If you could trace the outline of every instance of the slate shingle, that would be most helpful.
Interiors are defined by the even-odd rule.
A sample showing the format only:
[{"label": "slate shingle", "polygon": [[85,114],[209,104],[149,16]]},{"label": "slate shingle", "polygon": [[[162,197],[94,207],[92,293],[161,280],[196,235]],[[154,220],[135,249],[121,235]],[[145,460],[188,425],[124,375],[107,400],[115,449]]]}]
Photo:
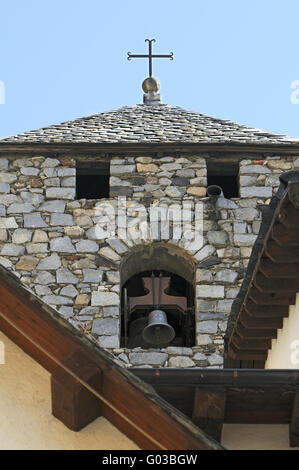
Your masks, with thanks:
[{"label": "slate shingle", "polygon": [[0,144],[9,143],[95,143],[103,144],[120,143],[173,143],[190,144],[194,143],[211,144],[244,144],[267,145],[289,144],[298,145],[299,140],[283,135],[272,134],[259,129],[247,127],[227,120],[219,119],[210,116],[163,104],[149,106],[143,105],[137,105],[130,107],[123,107],[113,111],[99,113],[17,135],[0,139]]}]

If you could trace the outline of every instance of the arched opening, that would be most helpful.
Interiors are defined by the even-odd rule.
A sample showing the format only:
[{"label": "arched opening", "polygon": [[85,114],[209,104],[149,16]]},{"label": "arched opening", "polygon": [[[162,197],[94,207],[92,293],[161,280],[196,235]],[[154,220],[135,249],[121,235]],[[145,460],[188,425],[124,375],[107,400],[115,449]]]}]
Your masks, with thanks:
[{"label": "arched opening", "polygon": [[135,247],[123,260],[120,267],[121,285],[121,347],[133,348],[140,347],[144,349],[151,348],[160,348],[170,346],[194,346],[195,342],[194,282],[195,276],[195,264],[189,255],[183,250],[173,245],[160,243]]}]

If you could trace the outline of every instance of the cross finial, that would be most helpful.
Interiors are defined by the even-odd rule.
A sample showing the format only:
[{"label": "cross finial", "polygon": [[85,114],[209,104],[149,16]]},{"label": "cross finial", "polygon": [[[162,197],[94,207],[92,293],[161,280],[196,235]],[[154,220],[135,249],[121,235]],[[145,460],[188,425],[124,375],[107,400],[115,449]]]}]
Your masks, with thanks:
[{"label": "cross finial", "polygon": [[157,92],[160,86],[158,80],[152,77],[152,59],[157,58],[168,58],[173,61],[173,52],[167,55],[165,54],[152,54],[152,43],[157,41],[154,39],[145,39],[145,42],[148,42],[148,54],[131,54],[131,52],[127,52],[127,59],[130,60],[133,58],[147,58],[149,61],[149,77],[143,81],[142,87],[145,92],[144,97],[144,104],[155,104],[160,102],[160,96]]},{"label": "cross finial", "polygon": [[154,39],[145,39],[145,42],[148,42],[148,55],[144,54],[131,54],[131,52],[127,52],[127,59],[130,60],[133,58],[148,58],[149,60],[149,77],[152,77],[152,59],[155,58],[168,58],[173,61],[173,52],[169,52],[171,53],[167,55],[161,54],[152,54],[152,43],[157,41]]}]

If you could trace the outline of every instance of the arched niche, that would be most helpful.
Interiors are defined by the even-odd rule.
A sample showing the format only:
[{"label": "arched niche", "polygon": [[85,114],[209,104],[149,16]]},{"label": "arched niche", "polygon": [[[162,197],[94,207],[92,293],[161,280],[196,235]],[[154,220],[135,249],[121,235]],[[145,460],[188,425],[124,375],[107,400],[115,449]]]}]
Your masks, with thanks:
[{"label": "arched niche", "polygon": [[120,267],[120,273],[121,287],[135,274],[137,274],[143,271],[160,270],[169,271],[180,276],[193,285],[195,276],[196,264],[189,254],[181,248],[171,244],[161,243],[155,243],[151,244],[138,246],[131,250],[122,260]]},{"label": "arched niche", "polygon": [[[190,255],[181,248],[174,245],[163,243],[153,243],[141,245],[132,249],[122,260],[120,266],[121,294],[121,346],[131,348],[140,347],[145,348],[175,346],[195,346],[195,314],[194,310],[195,304],[195,278],[196,264]],[[151,326],[153,332],[158,330],[148,318],[154,309],[159,309],[166,313],[167,323],[176,332],[173,340],[158,345],[144,341],[143,331],[147,326]],[[159,294],[159,302],[156,302]]]}]

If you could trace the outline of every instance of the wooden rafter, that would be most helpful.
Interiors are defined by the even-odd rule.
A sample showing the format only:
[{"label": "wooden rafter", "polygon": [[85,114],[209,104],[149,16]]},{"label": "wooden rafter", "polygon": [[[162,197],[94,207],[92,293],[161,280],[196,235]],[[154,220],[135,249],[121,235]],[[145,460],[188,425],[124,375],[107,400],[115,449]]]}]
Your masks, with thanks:
[{"label": "wooden rafter", "polygon": [[[267,221],[260,233],[256,243],[257,249],[253,249],[251,269],[245,280],[247,288],[242,293],[242,302],[238,304],[238,314],[228,342],[228,356],[234,360],[241,360],[264,361],[271,346],[271,340],[276,337],[276,331],[283,327],[283,319],[289,317],[289,305],[294,305],[296,300],[296,294],[299,290],[299,209],[294,200],[293,195],[299,193],[299,171],[287,172],[281,176],[281,187],[276,198],[271,219]],[[292,189],[292,196],[289,196],[289,185]],[[259,250],[257,256],[255,250]]]}]

